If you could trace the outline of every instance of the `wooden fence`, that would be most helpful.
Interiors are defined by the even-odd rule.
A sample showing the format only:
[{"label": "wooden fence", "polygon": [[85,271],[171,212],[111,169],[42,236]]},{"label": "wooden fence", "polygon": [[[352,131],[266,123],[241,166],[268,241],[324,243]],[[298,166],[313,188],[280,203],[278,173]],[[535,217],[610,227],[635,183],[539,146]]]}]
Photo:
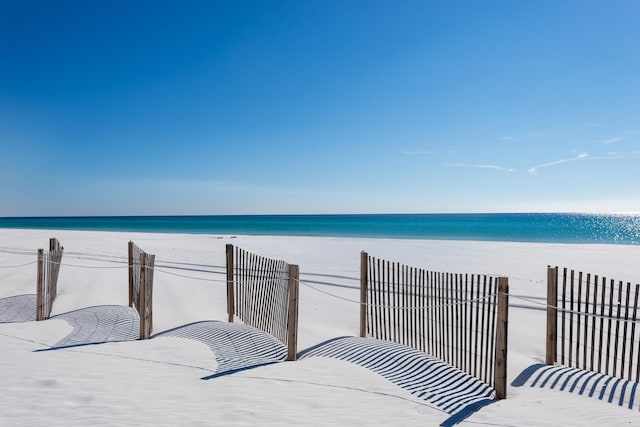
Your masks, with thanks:
[{"label": "wooden fence", "polygon": [[288,350],[287,360],[295,360],[297,351],[299,269],[297,265],[290,265],[285,262],[262,257],[245,251],[230,244],[226,244],[227,296],[228,318],[229,322],[233,322],[234,316],[238,316],[243,322],[271,334],[287,346]]},{"label": "wooden fence", "polygon": [[153,272],[155,260],[155,255],[146,253],[137,246],[133,242],[129,241],[128,245],[129,281],[129,306],[136,308],[139,314],[140,322],[140,339],[148,339],[152,331],[153,318],[152,314],[153,288]]},{"label": "wooden fence", "polygon": [[361,292],[360,335],[392,341],[410,346],[442,359],[495,388],[497,400],[506,397],[507,334],[508,322],[508,278],[482,275],[439,273],[424,270],[370,257],[365,251],[361,253]]},{"label": "wooden fence", "polygon": [[564,268],[560,271],[557,267],[548,267],[546,364],[553,364],[557,362],[563,365],[601,373],[640,383],[640,329],[636,335],[636,325],[640,319],[638,315],[638,301],[640,293],[640,286],[613,280]]},{"label": "wooden fence", "polygon": [[61,247],[59,241],[55,238],[51,238],[49,244],[49,252],[42,249],[38,249],[37,262],[37,287],[36,302],[37,306],[36,313],[36,320],[39,321],[48,319],[51,313],[53,303],[57,295],[57,283],[63,252],[63,247]]}]

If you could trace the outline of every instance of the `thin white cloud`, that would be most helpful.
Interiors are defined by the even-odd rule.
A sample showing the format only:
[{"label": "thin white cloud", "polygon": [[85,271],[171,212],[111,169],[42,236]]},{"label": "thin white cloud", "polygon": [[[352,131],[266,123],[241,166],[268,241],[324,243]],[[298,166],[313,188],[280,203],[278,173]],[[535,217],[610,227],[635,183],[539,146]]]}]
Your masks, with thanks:
[{"label": "thin white cloud", "polygon": [[517,138],[512,136],[506,135],[500,137],[497,139],[504,141],[512,141],[517,139]]},{"label": "thin white cloud", "polygon": [[584,159],[588,157],[588,153],[581,153],[574,157],[550,162],[535,166],[527,170],[529,173],[535,175],[539,172],[539,169],[547,167],[561,164],[580,160]]},{"label": "thin white cloud", "polygon": [[485,169],[487,169],[505,171],[512,172],[516,169],[508,168],[496,165],[488,165],[484,164],[476,165],[472,165],[460,163],[457,163],[449,165],[453,167],[464,168]]},{"label": "thin white cloud", "polygon": [[624,139],[625,138],[621,136],[619,137],[614,137],[607,139],[603,141],[603,144],[612,144],[620,141]]},{"label": "thin white cloud", "polygon": [[586,123],[582,126],[585,127],[597,127],[602,126],[602,124],[594,122],[589,122],[591,123]]}]

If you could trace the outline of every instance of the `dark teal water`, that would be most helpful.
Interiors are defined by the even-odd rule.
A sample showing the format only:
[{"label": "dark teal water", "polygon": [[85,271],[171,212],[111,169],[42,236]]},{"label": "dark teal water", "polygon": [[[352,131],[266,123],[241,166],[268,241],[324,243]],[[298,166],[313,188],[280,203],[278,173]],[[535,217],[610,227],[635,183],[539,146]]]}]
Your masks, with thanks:
[{"label": "dark teal water", "polygon": [[0,228],[51,229],[182,233],[207,233],[230,234],[322,236],[467,240],[566,243],[598,243],[636,245],[640,244],[640,214],[582,214],[532,213],[528,214],[382,214],[360,215],[245,215],[223,216],[143,216],[121,217],[57,217],[35,218],[0,218]]}]

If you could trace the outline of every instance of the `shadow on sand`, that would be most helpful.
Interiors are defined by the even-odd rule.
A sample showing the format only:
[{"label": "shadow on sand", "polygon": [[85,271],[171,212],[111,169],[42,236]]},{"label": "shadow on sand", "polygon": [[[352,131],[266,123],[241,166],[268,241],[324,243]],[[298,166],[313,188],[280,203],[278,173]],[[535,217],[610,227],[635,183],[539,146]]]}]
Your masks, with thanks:
[{"label": "shadow on sand", "polygon": [[36,320],[36,294],[27,294],[25,295],[20,295],[3,298],[0,298],[0,323],[16,323],[27,322]]},{"label": "shadow on sand", "polygon": [[[150,339],[158,339],[169,337],[188,339],[202,342],[210,348],[217,363],[215,373],[201,379],[209,379],[273,363],[285,361],[287,357],[287,348],[273,336],[248,325],[215,321],[200,321],[181,326],[152,335]],[[104,305],[84,308],[50,317],[53,319],[64,320],[73,327],[72,332],[49,348],[35,351],[49,351],[67,348],[107,343],[138,340],[139,336],[139,316],[136,310],[130,307],[115,305]]]},{"label": "shadow on sand", "polygon": [[639,410],[640,408],[637,396],[639,383],[613,377],[599,373],[569,367],[554,365],[534,364],[526,369],[510,384],[515,387],[536,387],[564,391],[594,398],[634,410]]},{"label": "shadow on sand", "polygon": [[217,321],[200,321],[178,327],[153,335],[153,339],[164,337],[174,337],[199,341],[207,345],[213,353],[218,366],[215,373],[202,379],[206,380],[269,364],[285,361],[287,357],[287,348],[272,335],[250,326],[242,324]]},{"label": "shadow on sand", "polygon": [[490,386],[462,371],[440,360],[418,350],[396,343],[369,338],[349,337],[340,337],[320,344],[299,353],[299,358],[320,357],[333,358],[350,362],[366,368],[378,374],[417,397],[430,403],[451,416],[440,425],[446,426],[454,425],[462,421],[485,406],[494,402],[493,397],[494,391]]},{"label": "shadow on sand", "polygon": [[64,348],[104,343],[109,342],[131,341],[139,339],[139,317],[136,310],[129,307],[117,305],[105,305],[83,308],[49,317],[52,319],[64,320],[73,327],[71,333],[48,349],[36,350],[40,351],[46,351]]}]

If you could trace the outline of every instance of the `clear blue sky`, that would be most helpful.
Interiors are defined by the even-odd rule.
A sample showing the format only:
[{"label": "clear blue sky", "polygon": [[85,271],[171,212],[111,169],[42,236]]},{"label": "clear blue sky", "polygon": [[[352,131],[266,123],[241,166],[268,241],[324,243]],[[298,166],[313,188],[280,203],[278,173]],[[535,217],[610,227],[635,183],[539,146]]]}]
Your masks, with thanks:
[{"label": "clear blue sky", "polygon": [[0,216],[411,212],[640,211],[640,1],[405,1],[50,1],[0,0]]}]

